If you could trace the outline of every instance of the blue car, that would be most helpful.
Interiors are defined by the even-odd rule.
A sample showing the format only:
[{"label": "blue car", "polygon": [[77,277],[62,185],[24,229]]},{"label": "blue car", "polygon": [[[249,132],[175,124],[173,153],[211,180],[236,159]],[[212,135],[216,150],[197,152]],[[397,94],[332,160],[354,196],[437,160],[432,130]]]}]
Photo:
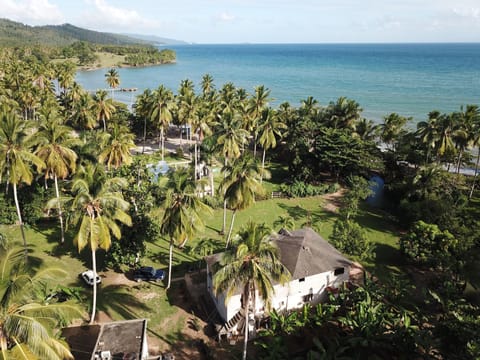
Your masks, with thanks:
[{"label": "blue car", "polygon": [[145,281],[158,281],[156,282],[162,281],[165,277],[165,273],[164,271],[160,269],[156,269],[152,267],[144,266],[146,267],[141,267],[135,270],[133,277],[134,280],[138,282]]}]

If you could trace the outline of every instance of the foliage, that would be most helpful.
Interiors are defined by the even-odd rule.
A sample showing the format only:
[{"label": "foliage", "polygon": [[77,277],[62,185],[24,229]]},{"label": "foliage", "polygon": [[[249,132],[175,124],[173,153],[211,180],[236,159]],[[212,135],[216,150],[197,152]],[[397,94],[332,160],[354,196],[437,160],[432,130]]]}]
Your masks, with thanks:
[{"label": "foliage", "polygon": [[447,230],[441,231],[437,225],[433,224],[429,224],[422,221],[416,221],[407,234],[400,239],[400,248],[402,252],[407,258],[420,265],[431,266],[435,267],[448,265],[454,258],[458,240]]},{"label": "foliage", "polygon": [[346,254],[355,256],[365,261],[372,260],[375,256],[373,243],[368,238],[365,230],[356,222],[352,220],[339,218],[334,222],[333,231],[329,239],[338,250]]},{"label": "foliage", "polygon": [[44,299],[38,298],[38,289],[44,286],[45,282],[54,282],[66,275],[64,270],[49,268],[38,272],[32,276],[27,272],[23,265],[23,250],[7,247],[0,249],[0,256],[2,267],[0,274],[0,301],[1,305],[0,318],[0,348],[2,352],[2,358],[15,358],[22,353],[29,353],[38,358],[59,359],[69,359],[73,358],[68,348],[59,338],[59,334],[56,328],[75,318],[80,318],[81,314],[77,306],[70,302],[45,304]]},{"label": "foliage", "polygon": [[3,224],[7,224],[9,225],[14,224],[17,219],[17,216],[15,206],[12,199],[9,198],[11,197],[5,197],[4,192],[0,192],[0,223]]},{"label": "foliage", "polygon": [[306,197],[319,195],[334,192],[336,191],[336,187],[331,184],[325,184],[317,185],[309,184],[299,180],[295,180],[292,184],[280,184],[279,188],[281,192],[285,194],[289,197]]}]

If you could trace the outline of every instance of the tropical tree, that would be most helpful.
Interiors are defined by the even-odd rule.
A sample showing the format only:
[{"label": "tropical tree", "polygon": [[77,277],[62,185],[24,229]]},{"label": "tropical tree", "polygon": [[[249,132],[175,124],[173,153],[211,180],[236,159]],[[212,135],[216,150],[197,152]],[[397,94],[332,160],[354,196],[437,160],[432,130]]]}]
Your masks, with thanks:
[{"label": "tropical tree", "polygon": [[135,105],[134,103],[135,114],[138,118],[143,119],[143,142],[142,153],[145,153],[145,148],[147,132],[147,121],[150,117],[150,110],[151,106],[150,103],[152,99],[152,93],[150,89],[145,89],[143,93],[138,96]]},{"label": "tropical tree", "polygon": [[274,292],[273,284],[276,282],[285,283],[291,278],[289,272],[280,261],[278,249],[271,240],[271,231],[263,224],[250,222],[239,232],[237,240],[232,248],[227,250],[223,255],[219,264],[220,268],[215,273],[213,279],[213,287],[216,294],[226,293],[226,302],[238,289],[242,289],[242,304],[244,308],[245,324],[245,332],[243,354],[243,359],[247,358],[247,349],[249,325],[249,309],[256,309],[256,302],[257,292],[263,301],[268,312]]},{"label": "tropical tree", "polygon": [[43,161],[37,156],[33,154],[32,149],[33,145],[32,138],[32,132],[30,128],[30,123],[19,118],[15,112],[0,111],[0,179],[5,178],[8,189],[8,184],[12,184],[15,204],[25,250],[25,258],[27,255],[27,245],[22,218],[20,206],[17,193],[17,186],[21,183],[31,184],[34,175],[32,171],[32,165],[35,165],[37,171],[41,171],[45,165]]},{"label": "tropical tree", "polygon": [[173,247],[176,242],[181,247],[200,230],[203,228],[204,224],[200,216],[201,212],[209,212],[210,208],[205,204],[200,201],[196,194],[196,185],[191,173],[187,170],[183,169],[178,169],[169,173],[168,182],[166,186],[165,211],[161,223],[161,232],[170,238],[169,255],[169,264],[167,290],[171,284],[171,275],[173,251]]},{"label": "tropical tree", "polygon": [[[116,239],[121,239],[121,230],[117,221],[131,227],[131,219],[127,212],[129,204],[123,197],[121,190],[127,186],[127,181],[122,178],[107,178],[102,166],[89,164],[78,171],[73,181],[71,189],[71,196],[62,198],[60,201],[66,204],[69,209],[69,219],[76,227],[76,234],[74,241],[78,248],[79,252],[88,246],[91,252],[93,273],[97,275],[96,258],[96,250],[100,248],[106,250],[110,248],[112,234]],[[93,303],[90,324],[94,323],[96,308],[97,286],[94,280],[93,285]],[[47,207],[51,208],[58,207],[58,200],[54,198],[48,202]]]},{"label": "tropical tree", "polygon": [[111,128],[111,133],[104,133],[104,145],[98,157],[100,163],[105,163],[109,171],[112,167],[117,168],[124,164],[128,165],[132,163],[132,156],[130,150],[135,149],[134,136],[127,127],[115,123]]},{"label": "tropical tree", "polygon": [[105,90],[98,90],[93,97],[93,111],[96,116],[97,120],[98,121],[103,123],[103,128],[106,133],[106,129],[107,131],[106,121],[110,119],[112,114],[115,110],[115,106],[112,100],[107,98],[108,94]]},{"label": "tropical tree", "polygon": [[120,84],[120,79],[118,71],[114,68],[110,68],[105,75],[106,81],[108,85],[111,89],[112,99],[114,98],[114,89],[118,87]]},{"label": "tropical tree", "polygon": [[174,101],[173,93],[162,85],[152,93],[152,100],[150,103],[151,106],[150,113],[151,120],[156,123],[157,123],[160,129],[160,138],[159,145],[161,148],[161,152],[162,160],[164,160],[164,134],[166,130],[171,122],[173,117],[173,112],[175,104]]},{"label": "tropical tree", "polygon": [[379,124],[380,137],[383,142],[389,146],[394,155],[396,151],[396,145],[398,141],[400,136],[405,133],[405,124],[411,119],[398,115],[400,114],[393,113],[383,118],[383,123]]},{"label": "tropical tree", "polygon": [[262,85],[255,87],[255,94],[250,98],[248,106],[248,115],[246,119],[246,130],[253,134],[254,148],[254,157],[256,157],[256,152],[258,129],[258,124],[265,108],[268,106],[268,102],[272,99],[269,98],[270,94],[270,90]]},{"label": "tropical tree", "polygon": [[58,178],[65,179],[71,174],[75,172],[76,166],[77,155],[72,148],[80,142],[74,135],[73,130],[69,127],[62,124],[61,119],[54,108],[49,111],[45,111],[40,115],[41,121],[39,130],[35,137],[35,142],[37,146],[35,153],[45,164],[45,179],[53,177],[55,186],[55,191],[58,202],[58,213],[61,230],[61,238],[60,242],[64,244],[64,229],[62,208],[60,204],[60,195],[58,183]]},{"label": "tropical tree", "polygon": [[49,281],[56,281],[66,276],[66,271],[58,269],[46,268],[32,276],[28,273],[22,263],[23,261],[22,250],[3,246],[0,249],[0,305],[0,347],[2,359],[50,359],[55,360],[74,359],[67,345],[59,339],[57,328],[75,318],[81,318],[81,313],[77,305],[70,302],[45,303],[45,299],[38,298],[38,289]]},{"label": "tropical tree", "polygon": [[85,92],[81,92],[78,99],[73,101],[72,106],[71,121],[74,127],[81,130],[90,129],[90,130],[97,126],[96,116],[93,111],[94,107],[93,100],[89,94]]},{"label": "tropical tree", "polygon": [[354,130],[355,126],[361,115],[362,109],[358,103],[354,100],[345,97],[341,97],[335,102],[331,102],[328,106],[326,111],[327,115],[328,123],[331,127],[338,128],[346,128]]},{"label": "tropical tree", "polygon": [[[217,146],[224,158],[224,165],[227,166],[230,160],[238,158],[241,154],[241,150],[246,141],[248,135],[247,131],[241,128],[241,117],[236,113],[229,111],[225,111],[223,114],[218,116],[219,120],[218,125],[215,129],[216,141]],[[225,233],[226,221],[226,202],[224,202],[224,207],[223,224],[221,233]]]},{"label": "tropical tree", "polygon": [[268,173],[260,167],[256,159],[249,156],[244,156],[235,161],[230,165],[224,166],[223,170],[226,175],[220,187],[224,190],[224,200],[227,205],[233,212],[230,227],[226,241],[226,248],[228,248],[233,228],[236,212],[247,208],[255,202],[255,197],[265,192],[259,180],[263,174],[268,175]]},{"label": "tropical tree", "polygon": [[[265,165],[265,157],[267,149],[275,148],[277,144],[277,138],[281,138],[282,134],[282,130],[287,128],[285,124],[281,122],[277,115],[276,111],[270,108],[267,108],[262,111],[260,119],[258,126],[258,131],[260,135],[258,140],[263,149],[262,162],[262,168],[264,171]],[[262,176],[259,181],[262,182],[263,178]]]}]

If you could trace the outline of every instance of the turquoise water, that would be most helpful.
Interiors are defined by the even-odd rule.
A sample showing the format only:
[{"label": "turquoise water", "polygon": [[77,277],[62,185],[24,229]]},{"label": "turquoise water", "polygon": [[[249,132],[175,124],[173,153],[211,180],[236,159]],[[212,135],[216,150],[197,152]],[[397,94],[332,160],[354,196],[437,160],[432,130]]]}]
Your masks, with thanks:
[{"label": "turquoise water", "polygon": [[[176,92],[182,79],[192,79],[199,90],[202,76],[207,73],[213,76],[217,88],[230,81],[252,93],[256,85],[264,85],[270,89],[274,106],[286,101],[295,106],[299,106],[301,100],[313,95],[321,105],[325,105],[341,96],[352,98],[360,103],[365,117],[378,121],[384,116],[392,112],[413,117],[415,121],[423,120],[432,109],[447,112],[456,111],[464,104],[480,104],[480,44],[254,44],[239,45],[193,45],[171,46],[177,53],[177,64],[140,68],[119,68],[121,87],[140,89],[136,94],[116,92],[114,97],[127,103],[134,101],[134,97],[146,88],[156,89],[161,83]],[[84,72],[77,73],[77,80],[86,89],[106,88],[105,69]]]}]

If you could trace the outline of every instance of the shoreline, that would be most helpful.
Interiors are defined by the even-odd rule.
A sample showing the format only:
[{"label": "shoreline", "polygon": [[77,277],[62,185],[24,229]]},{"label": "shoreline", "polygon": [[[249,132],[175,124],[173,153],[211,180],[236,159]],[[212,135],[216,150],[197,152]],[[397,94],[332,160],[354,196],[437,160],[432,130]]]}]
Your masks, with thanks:
[{"label": "shoreline", "polygon": [[109,66],[105,64],[99,64],[99,66],[77,66],[77,71],[85,71],[85,72],[114,68],[142,68],[159,66],[163,65],[167,65],[176,64],[177,60],[173,60],[171,61],[163,62],[159,63],[151,64],[133,65],[125,64]]}]

